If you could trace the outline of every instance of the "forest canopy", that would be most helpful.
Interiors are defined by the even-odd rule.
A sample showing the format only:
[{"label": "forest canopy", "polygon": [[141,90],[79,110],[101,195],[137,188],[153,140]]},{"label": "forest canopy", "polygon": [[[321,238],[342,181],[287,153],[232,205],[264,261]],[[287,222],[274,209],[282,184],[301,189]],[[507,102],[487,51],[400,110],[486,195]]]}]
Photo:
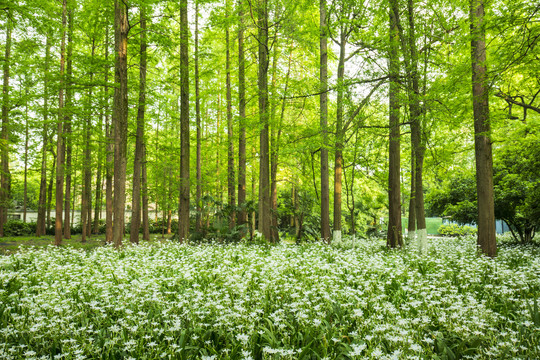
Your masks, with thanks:
[{"label": "forest canopy", "polygon": [[[286,238],[330,241],[344,234],[363,236],[385,231],[391,248],[425,236],[425,213],[434,216],[454,216],[457,221],[478,223],[478,244],[487,255],[495,255],[494,217],[505,220],[520,241],[530,241],[540,226],[540,132],[540,4],[534,1],[468,1],[396,0],[378,1],[202,0],[108,0],[0,0],[0,49],[3,73],[1,140],[0,236],[10,213],[18,209],[37,211],[36,235],[55,232],[57,245],[78,226],[84,237],[104,230],[108,240],[120,245],[126,231],[134,243],[154,230],[175,233],[180,241],[218,238],[228,242],[255,236],[256,229],[268,242]],[[408,217],[408,239],[403,241],[401,217]]]}]

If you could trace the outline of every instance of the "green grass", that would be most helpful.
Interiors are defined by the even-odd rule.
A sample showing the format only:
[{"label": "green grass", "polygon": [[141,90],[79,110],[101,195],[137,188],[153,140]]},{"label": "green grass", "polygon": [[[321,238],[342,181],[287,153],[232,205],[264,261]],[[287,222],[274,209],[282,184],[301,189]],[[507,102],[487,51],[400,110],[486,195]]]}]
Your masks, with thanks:
[{"label": "green grass", "polygon": [[[22,236],[6,237],[0,238],[0,254],[7,254],[19,251],[21,247],[45,247],[54,244],[54,236],[48,235],[42,237],[30,236]],[[81,242],[81,235],[73,235],[71,239],[64,239],[62,242],[62,246],[67,246],[79,249],[89,250],[101,246],[105,243],[104,235],[94,236],[87,238],[86,244]]]}]

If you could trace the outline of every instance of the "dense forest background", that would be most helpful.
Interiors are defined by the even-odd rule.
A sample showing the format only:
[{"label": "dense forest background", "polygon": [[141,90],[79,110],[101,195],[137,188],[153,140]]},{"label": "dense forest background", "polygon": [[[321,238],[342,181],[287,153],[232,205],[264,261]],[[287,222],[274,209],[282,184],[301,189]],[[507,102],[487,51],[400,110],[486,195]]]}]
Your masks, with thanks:
[{"label": "dense forest background", "polygon": [[[38,211],[36,235],[55,232],[57,244],[78,226],[84,237],[106,230],[107,240],[119,245],[126,230],[134,243],[151,231],[177,232],[179,239],[217,238],[233,241],[259,230],[266,239],[276,241],[281,237],[332,240],[346,233],[363,235],[387,229],[390,246],[402,245],[401,216],[408,216],[408,235],[425,232],[425,216],[451,216],[459,223],[479,223],[479,242],[484,252],[493,255],[493,244],[486,246],[480,238],[494,222],[494,217],[505,220],[518,240],[529,242],[540,225],[540,39],[540,5],[534,1],[391,0],[383,2],[343,0],[330,1],[248,0],[226,1],[110,0],[1,0],[0,15],[3,80],[1,143],[0,236],[11,210]],[[494,243],[494,235],[487,234],[487,242]]]}]

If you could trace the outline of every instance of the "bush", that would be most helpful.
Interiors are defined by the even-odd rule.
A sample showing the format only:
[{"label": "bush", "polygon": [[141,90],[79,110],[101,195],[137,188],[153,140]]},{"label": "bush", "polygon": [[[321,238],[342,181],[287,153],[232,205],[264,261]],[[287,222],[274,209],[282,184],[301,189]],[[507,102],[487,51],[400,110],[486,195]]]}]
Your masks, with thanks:
[{"label": "bush", "polygon": [[20,220],[8,220],[4,225],[4,235],[7,236],[25,236],[32,235],[32,229],[30,225]]},{"label": "bush", "polygon": [[477,229],[470,226],[454,224],[443,224],[438,228],[438,232],[440,235],[447,236],[460,236],[473,235],[477,233]]}]

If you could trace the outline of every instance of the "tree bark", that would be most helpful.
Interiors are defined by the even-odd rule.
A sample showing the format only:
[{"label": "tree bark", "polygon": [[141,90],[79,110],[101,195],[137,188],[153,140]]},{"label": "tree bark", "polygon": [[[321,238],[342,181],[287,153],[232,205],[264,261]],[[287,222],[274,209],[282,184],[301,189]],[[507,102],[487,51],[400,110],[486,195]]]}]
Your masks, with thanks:
[{"label": "tree bark", "polygon": [[[92,230],[92,234],[99,234],[99,227],[100,215],[102,204],[102,193],[103,185],[102,176],[103,158],[103,154],[102,149],[100,146],[98,149],[97,169],[96,184],[95,195],[94,214]],[[99,124],[98,133],[102,135],[103,129],[103,104],[100,105]]]},{"label": "tree bark", "polygon": [[66,107],[64,110],[64,136],[65,158],[65,175],[64,218],[64,226],[63,235],[64,239],[71,239],[71,201],[72,171],[72,129],[71,125],[73,116],[72,115],[73,100],[72,79],[73,69],[72,65],[73,51],[73,10],[70,5],[68,13],[67,60],[66,74],[65,101]]},{"label": "tree bark", "polygon": [[201,157],[201,140],[202,132],[201,123],[200,100],[199,77],[199,28],[198,24],[199,14],[199,1],[195,0],[195,25],[194,64],[195,90],[195,100],[196,122],[196,178],[196,232],[200,233],[202,230],[202,198],[202,180]]},{"label": "tree bark", "polygon": [[133,178],[132,201],[132,211],[130,233],[130,242],[139,244],[139,231],[141,223],[141,173],[143,160],[144,142],[145,113],[146,99],[146,79],[147,57],[146,22],[146,10],[143,4],[140,8],[141,41],[140,48],[139,85],[139,100],[137,118],[136,140],[134,162]]},{"label": "tree bark", "polygon": [[[51,228],[52,226],[51,214],[52,204],[53,180],[55,180],[56,168],[56,155],[52,150],[52,146],[54,146],[55,145],[51,145],[51,152],[53,152],[53,162],[51,170],[47,192],[47,196],[46,217],[46,228]],[[44,235],[46,232],[45,230]]]},{"label": "tree bark", "polygon": [[56,194],[55,245],[60,247],[63,235],[62,218],[62,211],[64,196],[63,192],[64,180],[64,166],[65,154],[64,131],[64,85],[65,59],[66,37],[66,29],[67,1],[63,0],[62,21],[61,57],[60,58],[60,79],[59,102],[57,133],[57,146],[56,153],[57,157],[56,164]]},{"label": "tree bark", "polygon": [[[232,108],[231,80],[230,59],[230,51],[229,26],[227,23],[226,28],[226,84],[227,118],[227,128],[228,162],[227,172],[228,188],[228,205],[230,213],[229,224],[229,229],[233,229],[236,224],[236,216],[235,205],[236,207],[235,190],[236,184],[235,179],[234,158],[233,131]],[[228,5],[226,0],[226,16],[228,19]]]},{"label": "tree bark", "polygon": [[[85,143],[83,173],[83,185],[81,211],[81,225],[82,229],[81,242],[86,242],[86,238],[90,228],[89,224],[91,211],[91,179],[92,175],[91,170],[91,162],[92,164],[90,143],[91,141],[91,115],[92,109],[91,105],[92,97],[92,88],[90,87],[88,91],[88,107],[89,105],[88,114],[84,126],[85,139],[84,140]],[[92,42],[91,57],[94,58],[95,52],[95,41],[93,38]],[[90,81],[93,82],[93,75],[91,72],[90,77]]]},{"label": "tree bark", "polygon": [[[27,194],[28,166],[28,156],[29,134],[28,111],[28,100],[26,98],[25,115],[25,145],[24,150],[25,148],[24,155],[24,188],[23,193],[24,191],[23,198],[23,222],[27,223],[26,222],[27,214],[27,208],[28,198]],[[28,87],[26,90],[26,97],[28,98]]]},{"label": "tree bark", "polygon": [[180,0],[180,83],[181,87],[180,92],[180,128],[181,148],[180,171],[179,218],[179,238],[180,242],[187,241],[189,237],[190,218],[189,213],[190,191],[190,139],[189,116],[189,58],[188,54],[189,40],[189,36],[187,12],[187,0]]},{"label": "tree bark", "polygon": [[273,242],[271,228],[271,224],[270,181],[269,127],[268,96],[268,69],[269,65],[268,52],[268,0],[260,0],[257,8],[258,46],[258,88],[260,135],[259,164],[259,230],[267,241]]},{"label": "tree bark", "polygon": [[149,210],[148,187],[147,167],[146,163],[147,161],[146,150],[146,146],[144,143],[143,150],[142,173],[141,181],[142,183],[142,214],[143,240],[150,241],[149,224]]},{"label": "tree bark", "polygon": [[10,69],[12,34],[12,13],[11,8],[7,8],[6,31],[5,55],[3,67],[3,87],[2,110],[2,124],[0,137],[2,142],[1,149],[1,166],[2,168],[0,176],[0,237],[4,237],[4,225],[7,221],[7,214],[9,207],[10,198],[11,176],[9,167],[9,94]]},{"label": "tree bark", "polygon": [[328,69],[327,60],[328,56],[327,49],[327,39],[328,35],[326,11],[326,0],[320,0],[320,90],[320,125],[322,138],[321,155],[321,235],[322,241],[328,243],[331,241],[329,213],[330,209],[329,180],[328,149],[328,131],[327,127],[328,105],[327,101],[328,75]]},{"label": "tree bark", "polygon": [[246,204],[246,102],[245,79],[245,66],[244,43],[244,17],[243,4],[242,0],[238,0],[238,16],[239,20],[238,31],[238,84],[239,114],[239,146],[238,150],[239,156],[238,163],[238,206],[240,209],[238,216],[238,223],[241,225],[246,224],[248,219],[248,214],[245,208]]},{"label": "tree bark", "polygon": [[343,25],[340,30],[340,39],[339,43],[340,47],[337,80],[338,85],[337,92],[336,126],[335,147],[334,183],[333,235],[333,241],[341,241],[341,235],[342,223],[341,219],[342,201],[343,146],[343,141],[345,129],[343,127],[343,114],[344,110],[343,99],[344,87],[345,60],[347,40],[346,31]]},{"label": "tree bark", "polygon": [[113,117],[114,129],[114,197],[113,215],[114,217],[113,224],[113,243],[116,248],[121,247],[125,229],[125,211],[127,146],[128,95],[127,72],[127,37],[129,29],[127,8],[124,2],[120,0],[115,0],[115,48],[116,52],[115,67],[115,76],[114,109]]},{"label": "tree bark", "polygon": [[48,81],[50,61],[50,57],[51,39],[50,35],[47,35],[46,44],[44,79],[44,88],[43,111],[42,147],[41,154],[42,157],[41,162],[40,185],[36,230],[36,236],[40,236],[45,235],[46,229],[47,191],[47,149],[49,145],[48,138],[48,114],[49,110],[48,105]]},{"label": "tree bark", "polygon": [[476,176],[478,207],[478,235],[477,242],[482,252],[489,257],[495,257],[497,252],[495,225],[492,159],[492,147],[490,137],[491,131],[489,113],[486,56],[485,31],[485,19],[484,0],[471,0],[470,7],[471,37],[472,83],[475,142]]},{"label": "tree bark", "polygon": [[114,124],[111,124],[109,120],[109,89],[108,85],[109,77],[109,65],[107,64],[109,55],[109,31],[107,27],[105,38],[105,69],[104,80],[106,84],[104,88],[105,98],[105,118],[106,152],[106,163],[105,168],[106,172],[105,176],[106,190],[106,213],[105,236],[106,243],[113,243],[113,191],[114,153],[114,135],[113,137],[114,129],[113,130]]},{"label": "tree bark", "polygon": [[387,246],[394,248],[402,246],[401,200],[400,187],[400,138],[399,115],[399,62],[398,51],[399,43],[398,20],[399,8],[396,0],[390,0],[389,23],[390,23],[389,40],[390,44],[389,51],[389,74],[390,78],[389,97],[389,179],[388,187],[389,201],[389,218],[387,236]]}]

